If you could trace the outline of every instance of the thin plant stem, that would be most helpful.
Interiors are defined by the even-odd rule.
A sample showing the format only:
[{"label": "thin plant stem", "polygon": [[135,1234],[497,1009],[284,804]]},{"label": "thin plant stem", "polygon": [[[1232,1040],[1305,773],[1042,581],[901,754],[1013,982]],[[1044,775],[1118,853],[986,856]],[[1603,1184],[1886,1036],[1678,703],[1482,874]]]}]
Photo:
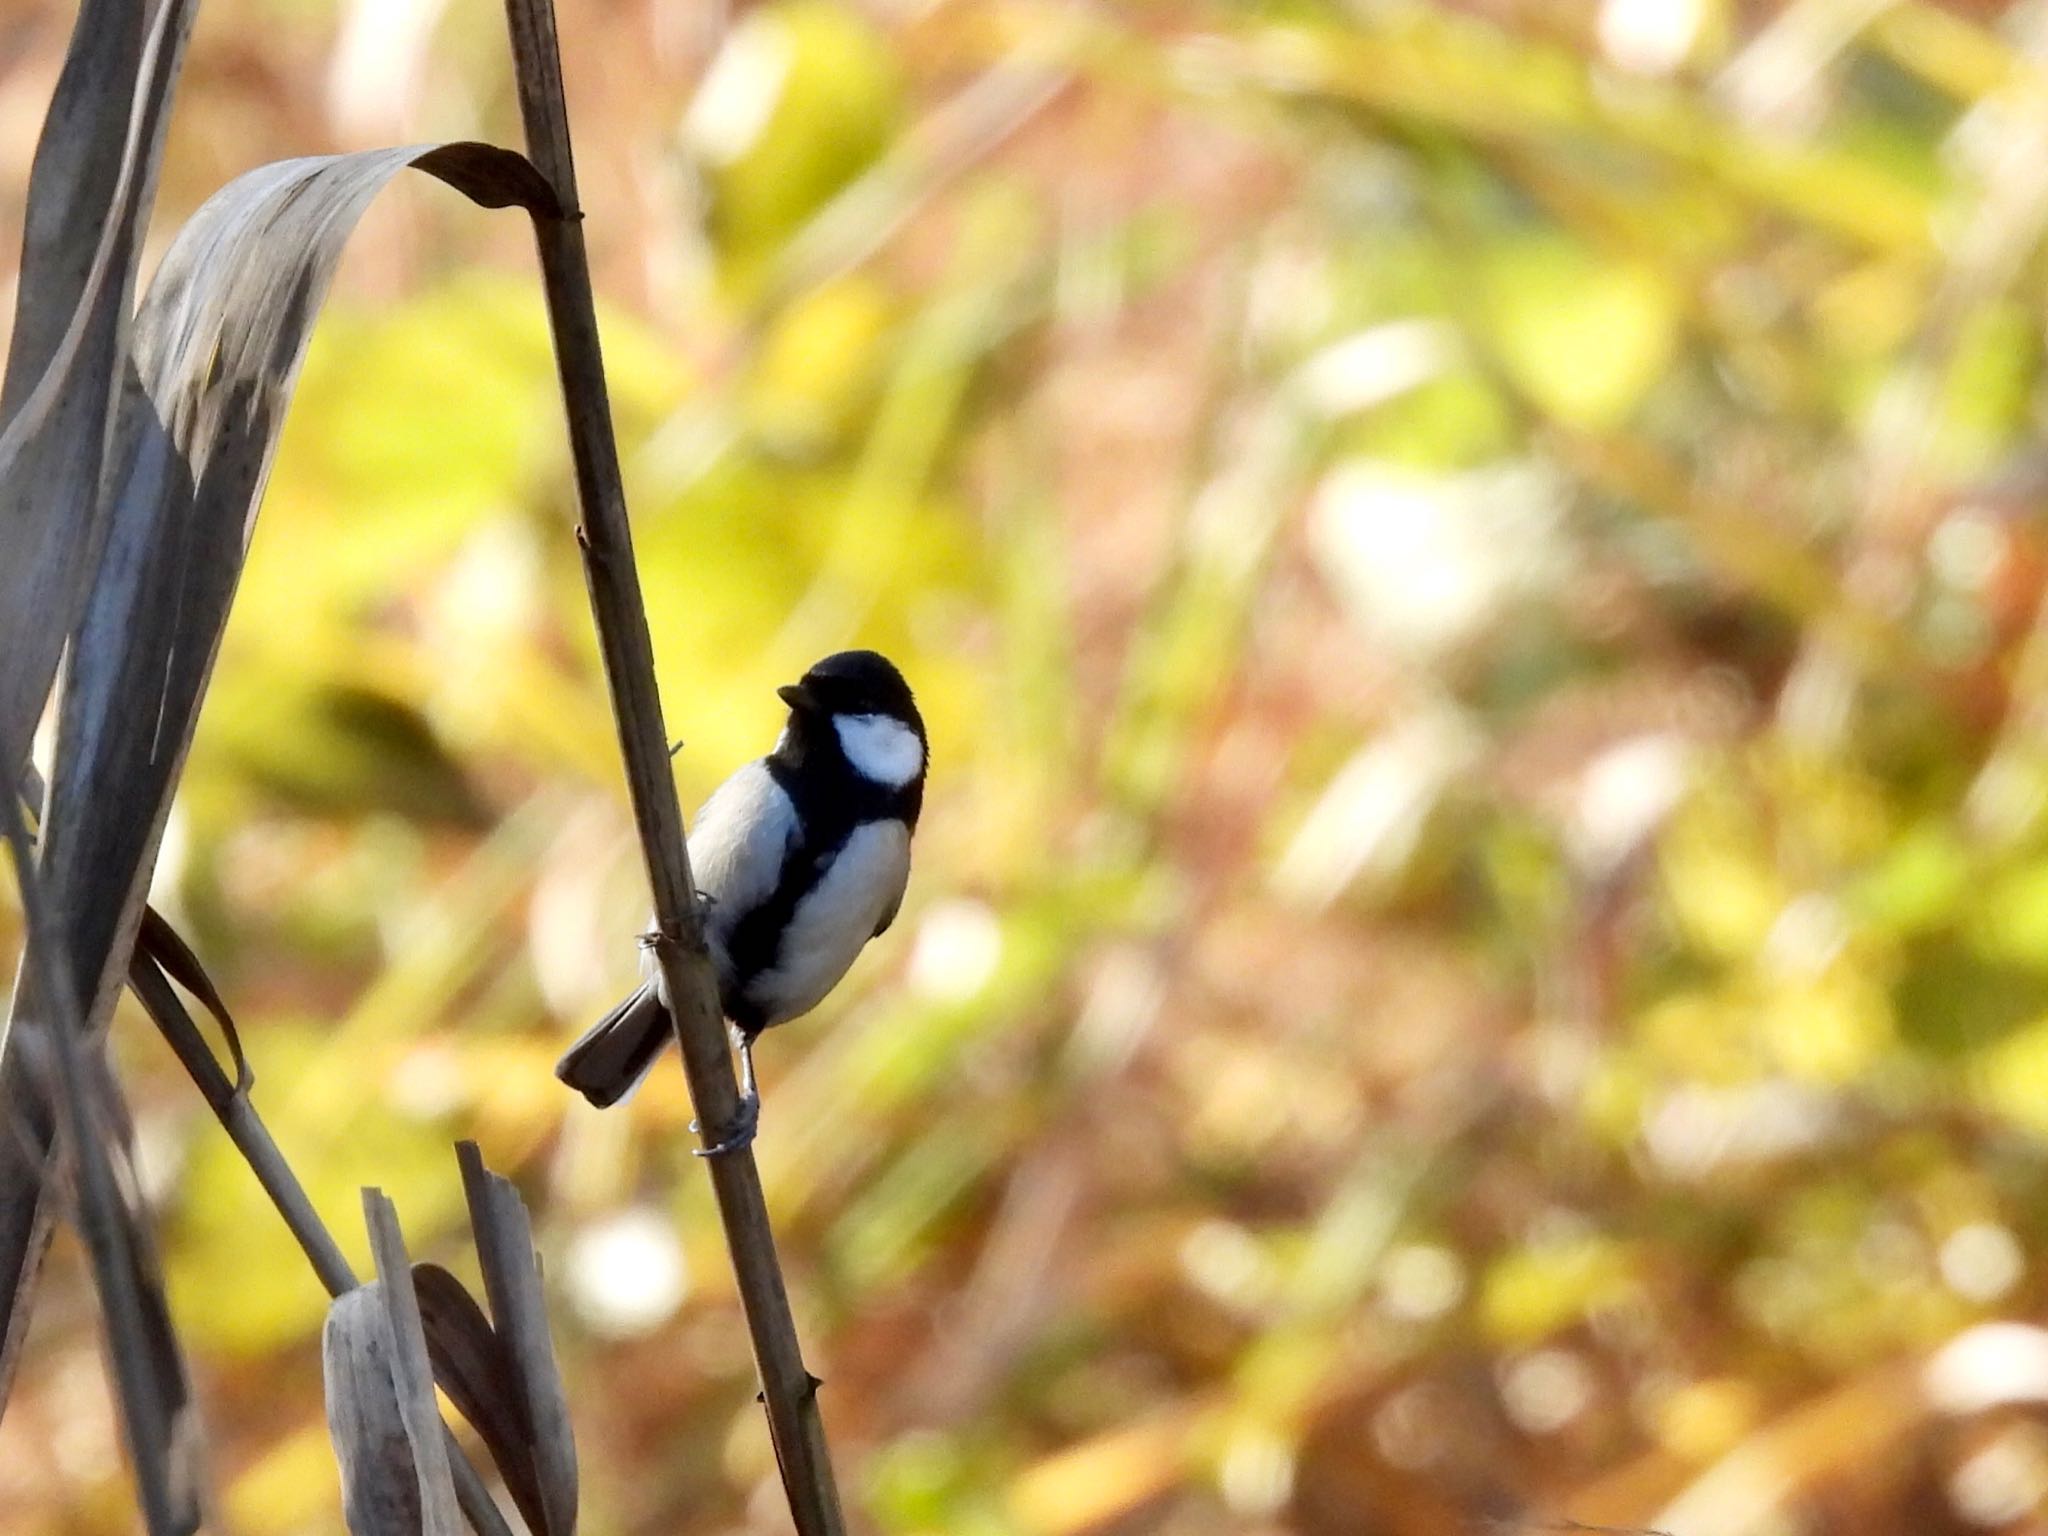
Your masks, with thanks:
[{"label": "thin plant stem", "polygon": [[336,1241],[327,1230],[254,1105],[218,1063],[162,970],[139,955],[130,970],[130,985],[285,1222],[329,1296],[339,1296],[359,1283]]},{"label": "thin plant stem", "polygon": [[[634,559],[579,210],[552,0],[506,0],[515,71],[530,157],[555,190],[563,215],[534,218],[543,282],[567,417],[581,516],[578,539],[655,912],[652,948],[663,978],[693,1103],[707,1144],[715,1140],[738,1112],[739,1096],[695,896],[654,671],[651,639]],[[816,1397],[817,1382],[804,1365],[753,1153],[744,1148],[707,1159],[757,1363],[769,1426],[792,1516],[800,1536],[836,1536],[845,1529]]]}]

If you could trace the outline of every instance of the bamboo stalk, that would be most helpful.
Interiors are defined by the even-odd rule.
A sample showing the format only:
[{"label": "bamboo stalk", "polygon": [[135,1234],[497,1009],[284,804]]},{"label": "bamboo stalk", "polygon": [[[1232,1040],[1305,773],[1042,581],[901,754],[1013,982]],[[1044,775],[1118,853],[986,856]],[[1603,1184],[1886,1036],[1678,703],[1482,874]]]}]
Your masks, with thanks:
[{"label": "bamboo stalk", "polygon": [[[655,911],[654,957],[661,970],[694,1107],[708,1142],[738,1113],[739,1096],[692,880],[655,677],[651,641],[632,548],[579,210],[552,0],[507,0],[507,14],[529,157],[553,186],[564,214],[533,218],[568,425],[581,515],[578,539]],[[837,1536],[844,1528],[813,1378],[804,1364],[751,1148],[707,1159],[757,1363],[769,1425],[787,1497],[799,1536]]]}]

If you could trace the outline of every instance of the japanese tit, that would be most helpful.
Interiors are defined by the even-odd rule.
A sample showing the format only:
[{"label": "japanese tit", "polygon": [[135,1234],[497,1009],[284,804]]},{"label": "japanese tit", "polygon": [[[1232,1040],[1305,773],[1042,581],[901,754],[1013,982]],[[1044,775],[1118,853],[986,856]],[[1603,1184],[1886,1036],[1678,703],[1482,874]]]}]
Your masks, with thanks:
[{"label": "japanese tit", "polygon": [[[909,687],[895,665],[874,651],[854,650],[827,656],[779,694],[791,712],[771,753],[736,770],[705,802],[687,839],[692,869],[703,903],[704,931],[722,1002],[742,1060],[740,1120],[700,1156],[730,1151],[751,1142],[759,1115],[751,1048],[760,1032],[815,1008],[845,974],[867,941],[890,927],[906,890],[912,837],[922,806],[928,754],[925,728]],[[559,1061],[556,1075],[600,1108],[614,1104],[640,1080],[672,1037],[665,996],[650,956],[639,988],[596,1023]]]}]

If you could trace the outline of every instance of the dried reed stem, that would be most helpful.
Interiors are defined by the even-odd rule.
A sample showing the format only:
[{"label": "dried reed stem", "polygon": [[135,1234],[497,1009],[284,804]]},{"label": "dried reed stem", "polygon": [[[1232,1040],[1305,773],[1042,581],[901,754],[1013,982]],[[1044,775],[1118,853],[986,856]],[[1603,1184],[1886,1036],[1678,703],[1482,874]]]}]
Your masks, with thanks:
[{"label": "dried reed stem", "polygon": [[[558,194],[562,217],[535,216],[536,237],[566,412],[582,519],[578,539],[655,910],[654,954],[665,983],[694,1106],[708,1140],[733,1121],[739,1099],[714,978],[704,944],[656,684],[650,635],[633,554],[578,205],[552,0],[506,0],[516,78],[530,157]],[[752,1150],[707,1159],[761,1378],[764,1402],[786,1493],[799,1536],[837,1536],[844,1528],[812,1377],[803,1362]]]}]

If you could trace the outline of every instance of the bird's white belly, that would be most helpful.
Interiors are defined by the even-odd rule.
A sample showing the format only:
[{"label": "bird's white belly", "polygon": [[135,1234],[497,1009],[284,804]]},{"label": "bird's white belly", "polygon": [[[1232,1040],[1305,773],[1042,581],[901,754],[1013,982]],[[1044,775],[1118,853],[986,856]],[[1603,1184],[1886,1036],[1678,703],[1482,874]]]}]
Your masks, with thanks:
[{"label": "bird's white belly", "polygon": [[772,1025],[814,1008],[842,978],[884,917],[901,900],[909,869],[909,832],[899,820],[866,823],[853,831],[824,876],[796,907],[779,947],[777,965],[759,974],[746,988]]}]

